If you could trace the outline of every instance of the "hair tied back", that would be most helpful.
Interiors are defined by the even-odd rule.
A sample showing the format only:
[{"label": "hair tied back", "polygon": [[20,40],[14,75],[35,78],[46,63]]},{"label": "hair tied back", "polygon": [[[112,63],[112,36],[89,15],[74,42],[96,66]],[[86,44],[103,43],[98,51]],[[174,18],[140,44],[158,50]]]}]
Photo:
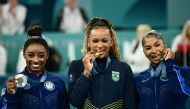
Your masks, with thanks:
[{"label": "hair tied back", "polygon": [[30,29],[28,31],[28,38],[42,38],[42,33],[43,29],[40,25],[36,25],[34,26]]}]

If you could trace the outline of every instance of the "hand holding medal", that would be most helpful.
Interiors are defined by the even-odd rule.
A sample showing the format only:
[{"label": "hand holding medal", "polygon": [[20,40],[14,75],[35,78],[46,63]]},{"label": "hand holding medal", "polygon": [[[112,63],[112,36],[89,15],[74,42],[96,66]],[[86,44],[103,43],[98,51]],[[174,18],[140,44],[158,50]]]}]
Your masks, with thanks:
[{"label": "hand holding medal", "polygon": [[14,77],[11,77],[7,80],[6,84],[7,90],[10,94],[15,94],[16,93],[16,89],[19,88],[23,88],[27,83],[27,77],[26,76],[22,74],[19,74]]},{"label": "hand holding medal", "polygon": [[[97,58],[101,55],[100,54],[99,52],[94,52],[96,51],[91,50],[89,53],[93,55],[94,55],[95,58]],[[93,61],[94,60],[90,60],[91,64]]]}]

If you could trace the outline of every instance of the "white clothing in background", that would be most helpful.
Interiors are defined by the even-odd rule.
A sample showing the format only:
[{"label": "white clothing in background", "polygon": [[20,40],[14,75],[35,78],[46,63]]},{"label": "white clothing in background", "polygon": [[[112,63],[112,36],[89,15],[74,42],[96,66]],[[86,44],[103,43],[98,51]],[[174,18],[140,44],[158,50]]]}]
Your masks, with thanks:
[{"label": "white clothing in background", "polygon": [[26,16],[27,8],[22,5],[18,4],[15,8],[13,12],[14,12],[14,15],[9,12],[9,4],[7,3],[6,5],[5,3],[2,7],[2,15],[0,15],[0,34],[7,35],[12,35],[19,34],[23,33],[25,28],[24,27],[24,23]]},{"label": "white clothing in background", "polygon": [[123,43],[123,55],[124,61],[126,61],[130,66],[133,72],[134,73],[136,74],[141,72],[147,69],[148,67],[149,69],[150,63],[150,62],[146,57],[143,51],[142,45],[141,41],[138,46],[139,47],[137,47],[135,52],[133,54],[133,48],[134,48],[136,44],[136,40],[132,41],[132,43],[127,42],[127,41]]},{"label": "white clothing in background", "polygon": [[25,60],[23,56],[23,50],[24,49],[20,50],[18,59],[16,68],[16,72],[19,73],[23,71],[26,66],[26,64]]},{"label": "white clothing in background", "polygon": [[177,51],[177,47],[180,42],[181,42],[182,38],[182,36],[181,35],[177,35],[174,39],[171,46],[172,51],[175,52]]},{"label": "white clothing in background", "polygon": [[0,76],[7,74],[6,73],[7,59],[7,53],[5,48],[1,45],[0,46]]},{"label": "white clothing in background", "polygon": [[60,30],[62,30],[67,33],[72,33],[83,32],[84,29],[86,24],[83,19],[81,14],[79,8],[75,8],[72,12],[68,6],[66,6],[63,11],[63,18],[61,22]]},{"label": "white clothing in background", "polygon": [[74,60],[76,60],[75,51],[75,43],[71,41],[68,42],[68,47],[67,51],[68,57],[70,62]]}]

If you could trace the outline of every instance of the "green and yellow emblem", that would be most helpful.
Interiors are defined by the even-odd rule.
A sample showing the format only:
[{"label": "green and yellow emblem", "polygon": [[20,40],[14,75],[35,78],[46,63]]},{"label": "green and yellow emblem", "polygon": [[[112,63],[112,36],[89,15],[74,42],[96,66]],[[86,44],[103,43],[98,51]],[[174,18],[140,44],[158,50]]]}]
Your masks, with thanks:
[{"label": "green and yellow emblem", "polygon": [[119,81],[120,76],[120,72],[112,71],[112,80],[115,82]]}]

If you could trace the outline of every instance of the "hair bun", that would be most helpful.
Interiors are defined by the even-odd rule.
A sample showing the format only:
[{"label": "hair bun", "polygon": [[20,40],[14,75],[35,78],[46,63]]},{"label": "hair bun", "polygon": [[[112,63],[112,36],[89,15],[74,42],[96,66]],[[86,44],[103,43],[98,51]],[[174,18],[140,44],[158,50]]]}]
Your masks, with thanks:
[{"label": "hair bun", "polygon": [[37,25],[34,26],[27,31],[29,32],[27,32],[29,37],[32,38],[33,36],[36,37],[42,37],[42,33],[43,29],[41,26]]}]

